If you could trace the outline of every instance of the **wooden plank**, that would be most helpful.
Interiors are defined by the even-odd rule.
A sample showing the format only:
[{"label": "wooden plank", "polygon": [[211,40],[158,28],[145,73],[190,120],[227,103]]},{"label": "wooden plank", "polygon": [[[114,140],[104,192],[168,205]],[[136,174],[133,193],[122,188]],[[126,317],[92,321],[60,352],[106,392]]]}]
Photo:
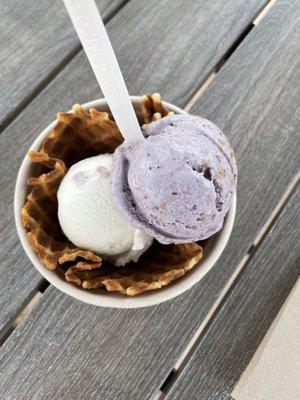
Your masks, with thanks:
[{"label": "wooden plank", "polygon": [[[224,2],[219,0],[212,4],[209,0],[198,2],[190,0],[184,2],[167,0],[158,3],[154,0],[134,0],[128,4],[110,26],[109,32],[131,92],[135,94],[148,90],[153,91],[164,88],[164,94],[171,94],[170,100],[181,100],[182,105],[209,71],[228,49],[247,24],[253,19],[266,0],[250,0],[246,3],[242,0]],[[1,98],[0,111],[0,123],[5,124],[45,85],[47,81],[57,73],[79,49],[78,41],[65,10],[60,0],[56,0],[50,3],[46,0],[41,0],[37,8],[34,1],[28,3],[24,8],[19,0],[5,1],[0,28],[0,39],[3,44],[0,53],[2,77],[0,85]],[[126,0],[97,0],[104,17],[110,16]]]},{"label": "wooden plank", "polygon": [[299,206],[300,202],[300,190],[298,190],[256,253],[223,305],[219,313],[200,342],[196,351],[165,398],[166,400],[193,399],[198,398],[202,400],[220,400],[231,391],[243,371],[246,367],[296,281],[300,272],[299,264],[300,244],[296,233],[300,228]]},{"label": "wooden plank", "polygon": [[[146,91],[150,92],[159,91],[169,101],[174,102],[180,106],[184,106],[206,77],[242,33],[253,18],[267,2],[259,0],[214,1],[206,0],[199,2],[193,0],[179,1],[173,1],[165,0],[158,3],[154,0],[133,0],[117,16],[109,26],[109,33],[131,94],[138,94]],[[118,28],[120,24],[128,29],[122,29],[126,34],[126,41],[120,41]]]},{"label": "wooden plank", "polygon": [[[140,94],[150,90],[158,89],[164,93],[166,99],[172,99],[176,103],[182,104],[183,99],[181,91],[194,83],[191,77],[191,69],[195,70],[192,75],[201,80],[216,61],[231,45],[235,37],[254,16],[263,2],[251,0],[241,8],[242,1],[227,1],[226,6],[222,0],[218,0],[215,4],[219,11],[213,18],[211,2],[200,3],[191,1],[184,2],[165,1],[160,3],[161,10],[158,12],[156,1],[142,1],[132,0],[108,23],[109,33],[111,37],[123,70],[131,93]],[[68,65],[15,120],[1,135],[0,142],[1,188],[4,188],[1,206],[0,231],[5,245],[0,254],[2,279],[0,285],[2,295],[0,301],[0,332],[3,332],[22,304],[26,302],[40,282],[40,278],[29,263],[22,250],[15,235],[11,200],[13,196],[14,182],[18,167],[26,151],[35,137],[53,119],[55,112],[68,109],[76,102],[83,102],[102,96],[84,54],[80,53]],[[185,47],[190,33],[182,25],[182,18],[188,26],[193,26],[193,34],[190,46]],[[221,25],[224,37],[216,47],[216,37],[212,33],[219,30]],[[182,32],[182,39],[173,39],[177,24]],[[189,69],[186,69],[186,64],[180,65],[181,60],[186,57],[190,62],[193,56],[195,61],[189,63]],[[170,74],[171,59],[176,66],[177,74]],[[165,36],[165,26],[171,26],[173,34]],[[207,42],[206,31],[211,33],[211,40]],[[153,78],[150,79],[149,70],[153,72]],[[188,96],[189,88],[183,96]],[[186,72],[188,79],[184,78]]]},{"label": "wooden plank", "polygon": [[[63,67],[74,54],[80,50],[80,45],[64,6],[61,0],[54,0],[50,2],[46,0],[40,0],[38,4],[34,1],[27,1],[25,7],[23,2],[19,0],[3,0],[1,6],[0,39],[1,78],[0,83],[1,100],[0,105],[0,126],[5,125],[35,94],[42,86],[46,85],[47,81]],[[126,1],[122,0],[96,0],[105,21],[114,14]]]},{"label": "wooden plank", "polygon": [[[212,109],[217,97],[221,98],[218,112],[224,117],[223,125],[233,126],[231,130],[225,129],[232,139],[236,137],[235,146],[240,165],[240,179],[238,192],[239,208],[233,236],[221,260],[199,285],[175,300],[155,307],[136,310],[123,310],[99,309],[79,303],[51,288],[45,294],[42,300],[16,330],[2,349],[2,364],[0,389],[13,399],[20,393],[21,383],[18,377],[23,376],[22,389],[28,398],[40,398],[50,393],[55,397],[65,399],[76,397],[104,397],[108,399],[150,399],[167,376],[237,265],[278,202],[296,171],[296,148],[293,135],[297,121],[293,113],[299,101],[299,94],[293,90],[296,70],[296,38],[294,34],[296,15],[295,10],[279,2],[269,16],[250,35],[242,46],[244,50],[233,55],[224,70],[224,76],[234,68],[236,79],[222,82],[226,92],[221,88],[210,90],[206,102],[211,98]],[[28,144],[34,134],[21,126],[41,126],[38,114],[32,111],[43,108],[42,100],[47,101],[52,110],[60,100],[60,94],[65,99],[65,83],[69,85],[73,96],[72,77],[62,73],[59,80],[50,85],[43,96],[39,97],[5,134],[5,143],[11,134],[17,141],[22,131],[24,141]],[[250,111],[263,102],[266,97],[271,103],[264,115],[264,124],[256,125],[257,116]],[[228,94],[244,105],[232,112],[224,114],[222,103],[229,101]],[[281,85],[277,92],[268,82],[266,75],[270,75]],[[274,172],[273,160],[276,160],[276,170],[284,171],[284,179]],[[246,133],[233,123],[237,120],[247,128]],[[90,82],[88,78],[82,75],[82,87]],[[252,50],[251,57],[244,58],[244,54]],[[20,147],[24,148],[24,143],[19,139]],[[266,29],[271,40],[266,40]],[[89,91],[82,89],[82,96]],[[270,143],[274,149],[270,152]],[[91,97],[96,93],[95,87]],[[215,111],[216,120],[219,114]]]}]

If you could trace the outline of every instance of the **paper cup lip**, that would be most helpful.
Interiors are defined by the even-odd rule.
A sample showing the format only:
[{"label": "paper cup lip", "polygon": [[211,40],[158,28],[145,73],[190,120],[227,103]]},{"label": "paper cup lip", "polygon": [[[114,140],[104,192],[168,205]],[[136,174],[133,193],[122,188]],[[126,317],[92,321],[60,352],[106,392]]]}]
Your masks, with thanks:
[{"label": "paper cup lip", "polygon": [[[47,269],[40,261],[28,242],[25,229],[22,224],[21,217],[21,209],[24,204],[28,188],[26,181],[29,176],[29,171],[32,164],[29,158],[25,156],[18,172],[15,189],[14,200],[14,214],[17,231],[24,250],[34,266],[41,274],[46,279],[58,289],[67,294],[83,302],[103,307],[124,308],[136,308],[149,306],[161,303],[169,300],[181,294],[190,288],[202,279],[205,274],[210,270],[219,258],[227,243],[233,227],[236,210],[236,192],[233,196],[230,208],[225,218],[223,227],[221,231],[211,237],[207,242],[203,259],[196,266],[180,279],[176,280],[166,287],[131,297],[109,292],[102,293],[93,291],[88,291],[78,287],[60,277],[55,271]],[[29,150],[38,151],[44,139],[50,132],[56,124],[58,120],[55,120],[39,134],[31,146]],[[88,109],[92,107],[99,109],[107,107],[106,99],[98,99],[93,101],[83,104],[83,108]],[[178,114],[183,114],[187,112],[172,104],[167,102],[163,102],[168,108]],[[132,101],[134,106],[138,106],[141,100],[141,96],[131,96]]]}]

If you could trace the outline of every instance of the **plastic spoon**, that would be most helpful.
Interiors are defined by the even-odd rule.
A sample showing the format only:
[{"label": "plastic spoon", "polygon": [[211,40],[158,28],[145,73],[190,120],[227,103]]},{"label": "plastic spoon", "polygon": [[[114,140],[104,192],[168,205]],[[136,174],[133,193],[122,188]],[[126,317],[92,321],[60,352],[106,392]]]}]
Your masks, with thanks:
[{"label": "plastic spoon", "polygon": [[94,0],[87,0],[83,1],[77,0],[64,0],[65,5],[96,77],[109,106],[113,116],[124,138],[127,143],[139,140],[144,139],[125,84],[124,80],[113,49],[97,7]]}]

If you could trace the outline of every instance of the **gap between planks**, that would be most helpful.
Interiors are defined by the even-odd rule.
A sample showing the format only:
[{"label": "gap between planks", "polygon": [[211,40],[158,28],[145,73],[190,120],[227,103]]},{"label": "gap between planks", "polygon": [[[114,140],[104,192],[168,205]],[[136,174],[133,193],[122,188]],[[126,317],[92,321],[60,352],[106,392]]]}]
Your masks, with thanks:
[{"label": "gap between planks", "polygon": [[14,320],[12,320],[12,321],[3,335],[0,340],[0,347],[4,345],[4,344],[17,327],[22,321],[31,311],[38,302],[39,302],[47,288],[51,285],[50,284],[45,278],[38,287],[36,292],[29,298],[25,306],[19,311]]},{"label": "gap between planks", "polygon": [[198,329],[169,374],[157,393],[155,395],[152,400],[163,400],[166,393],[175,382],[193,354],[199,342],[219,312],[221,308],[230,294],[241,273],[255,254],[263,240],[274,225],[276,221],[300,183],[300,171],[291,181],[281,199],[271,213],[265,224],[258,233],[248,250],[237,266],[230,278],[213,305],[200,325]]},{"label": "gap between planks", "polygon": [[261,10],[257,14],[251,22],[245,28],[237,39],[217,64],[213,67],[211,71],[191,98],[187,103],[184,108],[187,113],[193,106],[202,96],[215,79],[217,75],[227,61],[232,55],[244,40],[254,27],[258,25],[269,11],[274,4],[278,0],[269,0]]},{"label": "gap between planks", "polygon": [[[73,48],[69,50],[68,54],[46,75],[32,91],[27,94],[22,101],[18,104],[14,110],[12,110],[2,122],[0,126],[0,134],[16,119],[21,112],[25,110],[25,109],[52,81],[56,77],[75,57],[82,49],[81,43],[77,43]],[[131,0],[124,0],[119,6],[114,9],[104,18],[103,17],[103,22],[106,24]]]}]

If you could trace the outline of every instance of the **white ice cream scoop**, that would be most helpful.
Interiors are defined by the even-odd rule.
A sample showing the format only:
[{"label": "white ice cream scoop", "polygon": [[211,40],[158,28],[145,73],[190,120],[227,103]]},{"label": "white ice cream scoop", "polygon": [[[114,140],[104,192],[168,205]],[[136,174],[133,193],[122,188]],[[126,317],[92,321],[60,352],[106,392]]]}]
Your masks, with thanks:
[{"label": "white ice cream scoop", "polygon": [[104,258],[112,259],[116,265],[123,265],[130,261],[136,262],[141,255],[149,248],[153,240],[148,234],[131,226],[116,207],[110,190],[110,174],[113,163],[112,155],[104,154],[82,160],[71,167],[61,183],[57,194],[58,200],[58,217],[62,230],[71,242],[77,246],[98,253]]}]

